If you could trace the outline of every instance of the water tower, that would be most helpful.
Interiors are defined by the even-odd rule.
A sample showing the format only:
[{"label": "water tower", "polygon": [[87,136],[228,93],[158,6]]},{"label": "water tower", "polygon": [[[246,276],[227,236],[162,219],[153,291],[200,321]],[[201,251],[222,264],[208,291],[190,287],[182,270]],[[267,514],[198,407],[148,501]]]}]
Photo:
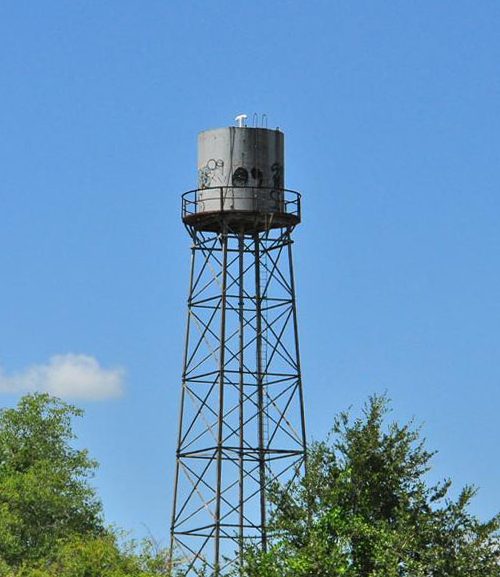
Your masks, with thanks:
[{"label": "water tower", "polygon": [[306,443],[292,252],[292,231],[301,221],[300,194],[285,188],[284,155],[284,135],[280,130],[246,125],[244,115],[239,115],[236,126],[201,132],[198,138],[198,188],[182,195],[182,218],[192,242],[187,324],[182,382],[171,532],[171,544],[174,558],[182,559],[188,565],[188,575],[198,575],[204,570],[210,575],[223,575],[238,567],[245,544],[254,543],[266,551],[270,540],[268,490],[275,481],[286,482],[303,473]]}]

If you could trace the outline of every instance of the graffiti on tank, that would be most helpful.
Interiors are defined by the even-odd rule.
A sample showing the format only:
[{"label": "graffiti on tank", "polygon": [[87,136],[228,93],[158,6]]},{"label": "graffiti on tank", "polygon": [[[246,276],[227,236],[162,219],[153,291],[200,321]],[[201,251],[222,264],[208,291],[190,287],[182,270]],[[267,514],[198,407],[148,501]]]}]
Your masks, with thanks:
[{"label": "graffiti on tank", "polygon": [[[262,187],[265,181],[264,176],[264,172],[260,169],[256,167],[252,167],[250,171],[244,167],[238,167],[234,172],[232,178],[232,186],[239,187],[249,186],[256,187]],[[273,188],[279,189],[282,188],[282,175],[283,173],[282,166],[276,162],[271,167]]]},{"label": "graffiti on tank", "polygon": [[248,183],[249,177],[248,170],[243,167],[238,167],[234,172],[232,178],[232,185],[235,187],[245,187]]},{"label": "graffiti on tank", "polygon": [[221,159],[215,159],[213,158],[208,160],[206,164],[198,170],[199,188],[206,188],[218,185],[224,185],[224,161]]},{"label": "graffiti on tank", "polygon": [[261,170],[254,167],[251,171],[251,175],[253,179],[257,182],[257,186],[260,187],[262,186],[264,176],[262,171]]}]

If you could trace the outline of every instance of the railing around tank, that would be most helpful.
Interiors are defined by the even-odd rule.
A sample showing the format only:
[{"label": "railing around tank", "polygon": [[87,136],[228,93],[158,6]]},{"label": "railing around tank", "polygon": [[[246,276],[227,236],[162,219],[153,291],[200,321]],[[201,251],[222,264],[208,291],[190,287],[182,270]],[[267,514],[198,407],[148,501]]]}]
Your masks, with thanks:
[{"label": "railing around tank", "polygon": [[267,187],[251,187],[221,186],[190,190],[182,195],[182,218],[185,219],[197,215],[219,213],[243,212],[260,213],[273,213],[279,215],[286,215],[295,216],[300,222],[301,216],[301,196],[298,192],[287,189],[278,189]]}]

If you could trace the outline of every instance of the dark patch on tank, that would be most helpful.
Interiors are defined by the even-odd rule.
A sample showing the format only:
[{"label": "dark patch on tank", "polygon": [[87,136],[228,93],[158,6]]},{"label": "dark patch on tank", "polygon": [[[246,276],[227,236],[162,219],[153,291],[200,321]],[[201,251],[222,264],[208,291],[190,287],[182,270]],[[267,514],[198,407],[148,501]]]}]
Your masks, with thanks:
[{"label": "dark patch on tank", "polygon": [[251,171],[251,175],[254,180],[257,180],[257,186],[261,188],[263,181],[263,173],[261,170],[254,167]]},{"label": "dark patch on tank", "polygon": [[246,185],[249,177],[247,169],[246,169],[242,167],[238,167],[234,172],[232,178],[232,185],[236,187],[241,187]]},{"label": "dark patch on tank", "polygon": [[276,162],[271,166],[272,176],[274,188],[283,188],[282,181],[282,166],[277,162]]}]

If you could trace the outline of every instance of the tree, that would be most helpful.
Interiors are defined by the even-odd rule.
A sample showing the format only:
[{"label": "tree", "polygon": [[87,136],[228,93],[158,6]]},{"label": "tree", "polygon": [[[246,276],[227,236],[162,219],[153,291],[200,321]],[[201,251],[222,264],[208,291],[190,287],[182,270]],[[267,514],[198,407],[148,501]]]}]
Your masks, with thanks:
[{"label": "tree", "polygon": [[395,423],[384,425],[389,403],[386,398],[374,396],[367,403],[362,418],[352,420],[348,413],[343,413],[336,419],[330,436],[326,441],[313,444],[308,453],[308,472],[301,480],[290,485],[273,487],[270,497],[274,505],[272,525],[275,537],[271,549],[265,554],[256,549],[249,548],[245,557],[245,575],[251,577],[500,577],[500,520],[498,516],[487,522],[480,522],[468,510],[476,489],[466,486],[455,501],[449,497],[450,480],[430,486],[425,479],[433,453],[426,450],[419,431],[410,424],[401,426]]},{"label": "tree", "polygon": [[98,464],[88,456],[88,451],[75,449],[71,444],[75,437],[72,427],[72,418],[82,416],[82,411],[45,393],[24,396],[14,409],[0,410],[0,577],[149,577],[166,575],[168,568],[166,552],[157,547],[151,540],[140,544],[129,542],[121,544],[118,532],[104,526],[102,506],[90,481]]},{"label": "tree", "polygon": [[74,449],[70,443],[74,438],[71,419],[82,414],[79,409],[44,394],[23,396],[16,409],[2,409],[0,415],[0,557],[12,567],[27,561],[42,558],[50,552],[61,539],[67,539],[73,536],[98,536],[104,533],[101,505],[88,481],[95,471],[96,463],[88,457],[87,451]]}]

